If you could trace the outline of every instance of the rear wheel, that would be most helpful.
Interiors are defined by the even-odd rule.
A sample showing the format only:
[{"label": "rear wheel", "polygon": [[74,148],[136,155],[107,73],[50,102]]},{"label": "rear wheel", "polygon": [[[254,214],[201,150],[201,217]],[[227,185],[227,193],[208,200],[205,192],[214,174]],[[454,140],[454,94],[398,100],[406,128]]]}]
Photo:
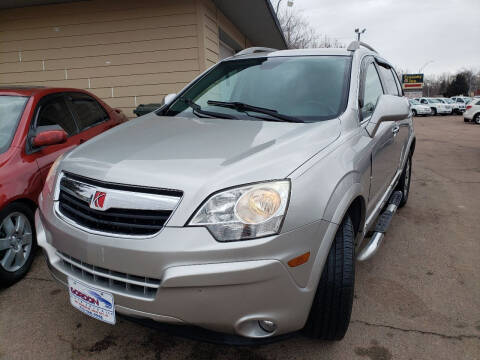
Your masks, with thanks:
[{"label": "rear wheel", "polygon": [[417,116],[417,112],[414,108],[412,111],[413,116],[416,117]]},{"label": "rear wheel", "polygon": [[478,113],[474,116],[473,121],[476,123],[474,124],[480,125],[480,113]]},{"label": "rear wheel", "polygon": [[0,285],[4,286],[8,286],[20,280],[28,271],[33,261],[36,246],[35,237],[35,232],[33,216],[33,212],[27,205],[15,203],[7,205],[0,213]]},{"label": "rear wheel", "polygon": [[319,339],[326,340],[341,340],[345,335],[349,325],[352,308],[354,292],[354,277],[355,271],[354,248],[354,227],[351,218],[347,215],[340,226],[336,234],[323,270],[312,305],[307,323],[304,329],[308,336]]}]

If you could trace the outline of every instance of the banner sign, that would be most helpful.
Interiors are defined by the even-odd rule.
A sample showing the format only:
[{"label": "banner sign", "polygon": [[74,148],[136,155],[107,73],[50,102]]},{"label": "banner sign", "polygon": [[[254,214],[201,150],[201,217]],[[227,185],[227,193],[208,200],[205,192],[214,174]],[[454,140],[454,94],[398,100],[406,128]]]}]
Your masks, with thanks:
[{"label": "banner sign", "polygon": [[403,89],[407,90],[412,89],[422,89],[424,84],[424,74],[403,74],[402,77],[402,83]]}]

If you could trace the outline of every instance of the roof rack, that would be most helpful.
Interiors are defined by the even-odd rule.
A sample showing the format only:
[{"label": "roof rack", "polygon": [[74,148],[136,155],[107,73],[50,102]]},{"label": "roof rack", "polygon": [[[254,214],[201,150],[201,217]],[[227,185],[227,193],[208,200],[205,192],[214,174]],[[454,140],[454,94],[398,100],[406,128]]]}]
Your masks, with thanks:
[{"label": "roof rack", "polygon": [[353,51],[353,52],[359,49],[360,47],[361,46],[366,48],[374,52],[377,52],[374,48],[367,44],[363,42],[359,41],[352,41],[347,48],[348,51]]},{"label": "roof rack", "polygon": [[252,54],[264,52],[271,52],[278,51],[278,49],[269,48],[265,47],[249,47],[251,48],[247,48],[235,54],[235,56],[247,55]]}]

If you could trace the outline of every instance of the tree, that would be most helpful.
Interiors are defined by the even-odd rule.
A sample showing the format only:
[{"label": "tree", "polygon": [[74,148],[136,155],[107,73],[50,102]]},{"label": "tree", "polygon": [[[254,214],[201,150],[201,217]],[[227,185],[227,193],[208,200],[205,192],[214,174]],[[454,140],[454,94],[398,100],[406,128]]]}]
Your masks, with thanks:
[{"label": "tree", "polygon": [[335,39],[332,39],[328,36],[319,34],[308,22],[306,18],[299,12],[290,7],[282,8],[283,0],[278,0],[275,7],[280,24],[285,36],[288,48],[292,49],[301,48],[320,48],[343,47],[345,45]]},{"label": "tree", "polygon": [[448,86],[446,91],[446,95],[447,97],[451,97],[457,95],[468,95],[469,89],[469,84],[467,78],[467,74],[463,72],[462,73],[458,73],[455,78]]}]

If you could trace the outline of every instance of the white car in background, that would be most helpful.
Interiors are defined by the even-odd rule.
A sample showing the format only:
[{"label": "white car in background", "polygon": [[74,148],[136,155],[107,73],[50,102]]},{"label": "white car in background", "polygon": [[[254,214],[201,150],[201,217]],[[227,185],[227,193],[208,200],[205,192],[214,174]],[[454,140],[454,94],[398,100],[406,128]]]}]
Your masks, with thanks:
[{"label": "white car in background", "polygon": [[477,124],[480,125],[480,99],[476,98],[475,100],[475,98],[468,104],[467,104],[465,113],[463,114],[464,116],[464,122],[470,122],[472,121]]},{"label": "white car in background", "polygon": [[417,100],[413,99],[410,99],[409,101],[413,115],[414,116],[421,115],[425,116],[427,115],[431,115],[431,109],[429,106],[423,105]]},{"label": "white car in background", "polygon": [[440,98],[445,102],[446,102],[451,105],[452,105],[454,113],[460,115],[464,113],[466,109],[466,105],[465,103],[457,102],[450,98]]},{"label": "white car in background", "polygon": [[445,104],[438,99],[435,98],[423,97],[419,99],[419,102],[423,105],[429,106],[433,115],[442,114],[444,115],[451,114],[452,110],[452,108],[449,104]]},{"label": "white car in background", "polygon": [[471,100],[471,98],[463,96],[455,96],[450,98],[457,103],[462,104],[466,106]]},{"label": "white car in background", "polygon": [[447,105],[450,109],[450,114],[453,114],[455,112],[455,108],[459,108],[458,107],[453,101],[453,100],[448,99],[444,98],[435,98],[438,100],[442,103]]}]

